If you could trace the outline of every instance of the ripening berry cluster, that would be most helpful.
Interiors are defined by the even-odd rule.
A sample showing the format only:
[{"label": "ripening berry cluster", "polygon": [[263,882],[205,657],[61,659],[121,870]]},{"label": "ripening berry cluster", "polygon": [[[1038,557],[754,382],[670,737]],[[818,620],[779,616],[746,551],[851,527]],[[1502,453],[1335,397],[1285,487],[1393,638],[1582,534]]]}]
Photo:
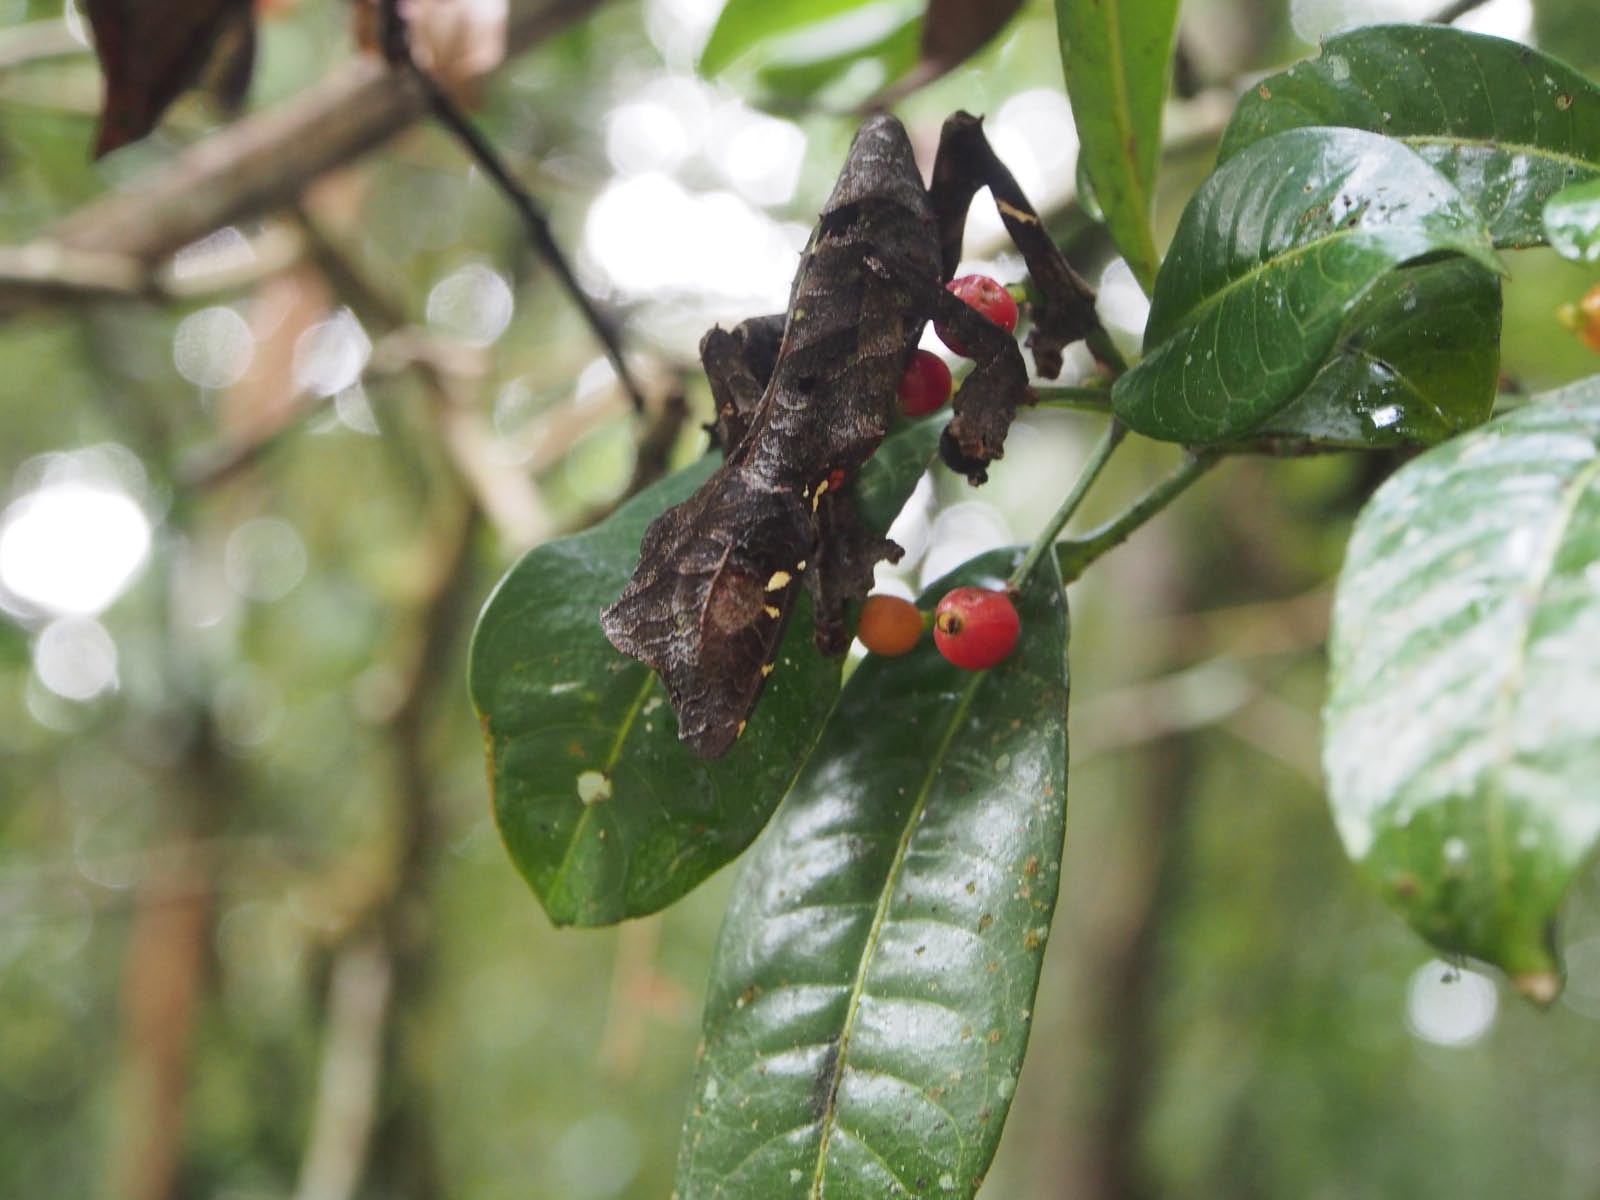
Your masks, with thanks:
[{"label": "ripening berry cluster", "polygon": [[[1003,661],[1012,653],[1020,633],[1020,620],[1008,592],[964,586],[946,594],[929,617],[907,600],[880,594],[866,598],[856,634],[870,652],[887,657],[902,656],[914,649],[930,624],[938,651],[957,668],[982,671]],[[903,412],[912,417],[932,414],[950,400],[953,376],[938,355],[919,349],[914,352],[898,391]],[[1019,313],[1015,298],[993,278],[970,274],[948,282],[946,289],[1008,333],[1015,331]],[[944,322],[935,322],[935,333],[953,353],[968,356],[968,349]]]},{"label": "ripening berry cluster", "polygon": [[856,635],[871,653],[890,657],[901,656],[915,648],[928,624],[932,626],[935,644],[941,655],[954,665],[965,670],[985,670],[1009,658],[1020,636],[1020,620],[1011,597],[1006,591],[967,586],[952,589],[940,601],[929,618],[911,602],[884,594],[868,596],[862,611]]},{"label": "ripening berry cluster", "polygon": [[[940,356],[918,348],[913,354],[899,387],[899,397],[903,413],[912,418],[934,413],[949,401],[952,391],[952,375]],[[1008,290],[992,278],[980,275],[966,275],[946,283],[946,289],[974,309],[982,316],[1010,333],[1016,329],[1019,313],[1017,303]],[[935,333],[953,353],[970,357],[966,347],[944,322],[935,322]]]}]

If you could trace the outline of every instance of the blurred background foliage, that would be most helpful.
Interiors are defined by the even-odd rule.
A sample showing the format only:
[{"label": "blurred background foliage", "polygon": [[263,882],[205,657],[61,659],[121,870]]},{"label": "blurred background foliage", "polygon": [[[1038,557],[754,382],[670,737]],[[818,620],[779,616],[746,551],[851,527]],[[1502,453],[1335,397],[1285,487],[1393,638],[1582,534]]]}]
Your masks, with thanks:
[{"label": "blurred background foliage", "polygon": [[[584,522],[628,485],[638,435],[608,367],[504,204],[446,135],[424,124],[306,189],[297,214],[259,213],[181,253],[169,271],[191,298],[162,304],[77,299],[12,314],[0,330],[0,1194],[44,1198],[666,1197],[694,1058],[700,997],[729,873],[661,916],[602,932],[555,932],[499,848],[462,674],[469,622],[498,574],[524,546]],[[1352,515],[1393,460],[1233,461],[1075,588],[1072,804],[1064,887],[1026,1072],[985,1194],[997,1197],[1280,1196],[1590,1197],[1600,1192],[1600,883],[1584,886],[1569,909],[1570,984],[1554,1011],[1538,1014],[1484,975],[1440,963],[1354,882],[1322,804],[1316,744],[1328,586]],[[854,128],[843,112],[904,63],[904,34],[746,55],[710,84],[692,73],[717,0],[614,0],[507,64],[482,88],[479,120],[549,209],[587,284],[621,314],[639,370],[659,398],[682,371],[698,418],[709,406],[692,354],[705,327],[782,307],[798,252]],[[18,243],[221,132],[214,112],[186,99],[153,138],[90,165],[99,83],[76,10],[51,0],[0,0],[0,242]],[[989,134],[1081,265],[1102,277],[1107,319],[1135,340],[1143,302],[1074,197],[1075,145],[1048,3],[1032,2],[975,60],[900,104],[922,152],[955,107],[989,114]],[[1169,232],[1238,90],[1342,23],[1434,15],[1438,6],[1397,0],[1190,0],[1157,221]],[[1076,471],[1095,419],[1052,411],[1028,417],[981,494],[945,477],[922,488],[897,532],[910,551],[893,588],[1034,532]],[[1503,370],[1509,389],[1537,390],[1600,367],[1552,318],[1595,274],[1532,251],[1510,257]],[[331,0],[266,4],[252,109],[270,109],[350,65],[349,12]],[[1465,20],[1600,66],[1600,29],[1586,0],[1537,5],[1495,0]],[[1090,523],[1161,473],[1171,454],[1152,447],[1119,460]],[[970,228],[972,265],[1015,277],[986,212]],[[684,461],[702,445],[692,422],[673,452]],[[891,33],[918,5],[880,5]]]}]

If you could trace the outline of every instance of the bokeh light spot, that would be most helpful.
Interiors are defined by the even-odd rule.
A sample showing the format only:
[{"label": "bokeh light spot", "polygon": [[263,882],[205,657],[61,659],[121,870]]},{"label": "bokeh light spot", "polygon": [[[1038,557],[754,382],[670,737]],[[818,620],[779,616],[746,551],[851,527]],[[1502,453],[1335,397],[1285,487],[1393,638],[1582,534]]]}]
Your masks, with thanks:
[{"label": "bokeh light spot", "polygon": [[213,306],[192,313],[180,322],[174,334],[173,347],[174,366],[183,378],[198,387],[215,390],[227,388],[238,382],[247,373],[254,355],[255,338],[247,322],[238,312],[228,306]]},{"label": "bokeh light spot", "polygon": [[0,520],[0,587],[27,604],[54,614],[92,615],[103,611],[122,593],[144,561],[150,547],[151,525],[137,502],[125,492],[104,482],[66,478],[51,482],[11,503]]},{"label": "bokeh light spot", "polygon": [[429,293],[426,309],[428,323],[445,334],[474,345],[488,346],[498,339],[510,323],[514,306],[511,288],[501,275],[486,265],[474,263],[459,268],[436,283]]},{"label": "bokeh light spot", "polygon": [[1412,975],[1407,990],[1407,1022],[1412,1033],[1421,1040],[1440,1046],[1465,1047],[1476,1043],[1492,1028],[1498,1013],[1498,994],[1493,981],[1480,973],[1435,959],[1418,968]]},{"label": "bokeh light spot", "polygon": [[118,680],[116,646],[108,631],[98,621],[81,617],[67,617],[50,622],[35,640],[32,653],[34,671],[45,687],[64,699],[81,702],[91,700],[115,688]]},{"label": "bokeh light spot", "polygon": [[229,535],[224,550],[223,564],[224,576],[231,588],[246,598],[262,602],[276,601],[287,595],[304,577],[307,566],[307,555],[303,542],[293,526],[280,518],[263,517],[249,520],[240,525]]}]

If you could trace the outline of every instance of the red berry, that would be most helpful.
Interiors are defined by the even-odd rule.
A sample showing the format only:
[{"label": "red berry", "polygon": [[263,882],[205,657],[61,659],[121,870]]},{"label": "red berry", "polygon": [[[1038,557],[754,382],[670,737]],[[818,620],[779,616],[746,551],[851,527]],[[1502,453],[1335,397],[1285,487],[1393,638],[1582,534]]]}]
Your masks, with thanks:
[{"label": "red berry", "polygon": [[922,416],[935,412],[949,400],[952,388],[952,374],[942,359],[927,350],[916,349],[899,386],[899,398],[903,412],[910,417]]},{"label": "red berry", "polygon": [[[952,280],[946,284],[946,289],[993,323],[999,325],[1009,333],[1015,330],[1018,320],[1018,305],[1008,290],[991,277],[980,275],[967,275]],[[970,356],[967,348],[952,331],[941,322],[935,322],[935,332],[948,348],[956,354]]]},{"label": "red berry", "polygon": [[909,653],[918,643],[924,628],[923,614],[909,601],[889,595],[877,594],[867,597],[862,608],[856,635],[870,652],[881,656],[896,657]]},{"label": "red berry", "polygon": [[934,637],[939,652],[955,666],[969,670],[983,670],[1002,662],[1012,653],[1020,633],[1020,619],[1007,592],[962,586],[947,593],[935,608]]}]

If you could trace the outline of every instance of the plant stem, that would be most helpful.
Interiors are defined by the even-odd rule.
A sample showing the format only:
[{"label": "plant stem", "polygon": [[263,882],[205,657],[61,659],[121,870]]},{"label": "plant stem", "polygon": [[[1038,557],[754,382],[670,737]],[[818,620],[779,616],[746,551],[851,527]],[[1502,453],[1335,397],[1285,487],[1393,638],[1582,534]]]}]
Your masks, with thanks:
[{"label": "plant stem", "polygon": [[1085,344],[1097,362],[1109,369],[1114,377],[1122,375],[1129,369],[1127,362],[1104,327],[1098,326],[1085,337]]},{"label": "plant stem", "polygon": [[1107,386],[1044,385],[1032,387],[1039,408],[1045,408],[1106,414],[1110,411],[1110,392]]},{"label": "plant stem", "polygon": [[501,158],[494,146],[453,98],[433,77],[419,66],[411,53],[408,28],[398,0],[381,0],[379,15],[379,41],[386,60],[413,78],[432,114],[455,138],[503,193],[521,218],[533,246],[573,302],[615,370],[620,385],[631,400],[636,413],[645,412],[645,396],[628,368],[615,328],[583,288],[554,237],[547,217],[532,195]]},{"label": "plant stem", "polygon": [[1208,449],[1190,452],[1175,471],[1148,491],[1123,513],[1082,538],[1063,542],[1057,550],[1064,584],[1076,581],[1091,563],[1123,542],[1132,532],[1157,514],[1223,457],[1221,450]]},{"label": "plant stem", "polygon": [[1037,537],[1024,558],[1008,579],[1008,589],[1015,590],[1023,586],[1034,568],[1045,554],[1051,552],[1056,538],[1079,507],[1090,488],[1127,432],[1126,427],[1114,416],[1107,425],[1099,441],[1091,452],[1076,483],[1060,507]]}]

